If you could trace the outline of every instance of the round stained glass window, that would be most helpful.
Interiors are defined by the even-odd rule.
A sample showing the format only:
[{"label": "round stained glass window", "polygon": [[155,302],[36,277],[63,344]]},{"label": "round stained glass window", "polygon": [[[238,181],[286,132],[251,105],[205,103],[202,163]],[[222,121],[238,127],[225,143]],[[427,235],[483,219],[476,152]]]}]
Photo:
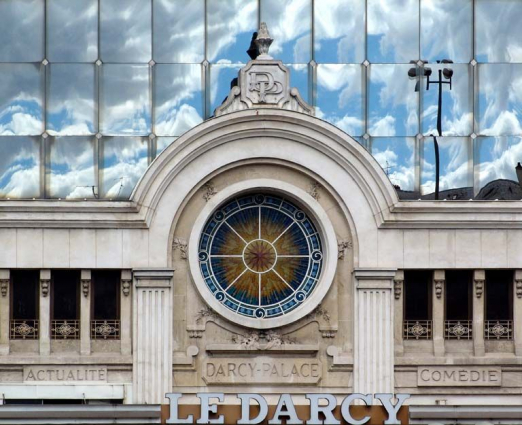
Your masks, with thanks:
[{"label": "round stained glass window", "polygon": [[227,308],[240,315],[260,319],[277,317],[288,313],[296,308],[310,296],[316,287],[323,267],[323,252],[321,238],[315,226],[306,213],[288,199],[268,194],[254,194],[239,197],[229,201],[218,209],[205,224],[198,246],[199,265],[205,284],[217,301]]}]

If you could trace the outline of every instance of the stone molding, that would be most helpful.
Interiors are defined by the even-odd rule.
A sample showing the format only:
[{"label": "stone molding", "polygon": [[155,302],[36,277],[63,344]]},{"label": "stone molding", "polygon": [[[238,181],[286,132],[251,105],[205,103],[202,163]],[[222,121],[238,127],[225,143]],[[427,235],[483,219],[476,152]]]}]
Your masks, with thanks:
[{"label": "stone molding", "polygon": [[[138,184],[128,202],[94,201],[67,202],[54,200],[4,200],[0,206],[0,228],[150,228],[158,204],[165,191],[175,177],[196,158],[222,145],[238,140],[272,137],[285,139],[304,145],[311,145],[334,163],[339,164],[361,189],[371,209],[367,216],[374,217],[377,227],[398,229],[425,228],[522,229],[522,204],[518,201],[497,202],[493,201],[462,201],[448,202],[422,201],[400,202],[390,182],[376,161],[367,151],[340,129],[317,118],[286,110],[257,109],[243,111],[208,120],[188,131],[158,156]],[[260,143],[258,151],[244,150],[243,159],[267,158],[281,159],[281,151],[267,152]],[[328,170],[324,170],[324,176],[333,187],[334,181],[328,178]],[[214,171],[208,169],[207,176]]]}]

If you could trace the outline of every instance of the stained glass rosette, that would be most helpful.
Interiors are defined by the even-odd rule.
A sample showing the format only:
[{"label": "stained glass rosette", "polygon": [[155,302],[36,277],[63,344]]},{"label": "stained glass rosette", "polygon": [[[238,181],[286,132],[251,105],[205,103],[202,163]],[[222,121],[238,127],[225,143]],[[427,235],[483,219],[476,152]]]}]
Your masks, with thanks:
[{"label": "stained glass rosette", "polygon": [[198,245],[199,264],[203,279],[212,296],[225,307],[240,315],[252,318],[267,319],[287,314],[303,303],[312,293],[316,287],[323,268],[323,251],[321,239],[316,227],[305,212],[287,199],[269,194],[253,194],[235,198],[229,201],[214,212],[205,225]]}]

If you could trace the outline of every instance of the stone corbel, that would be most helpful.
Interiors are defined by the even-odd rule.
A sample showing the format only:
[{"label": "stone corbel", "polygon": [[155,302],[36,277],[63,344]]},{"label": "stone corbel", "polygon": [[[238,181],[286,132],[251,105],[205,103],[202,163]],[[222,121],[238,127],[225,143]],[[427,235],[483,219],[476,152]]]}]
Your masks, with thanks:
[{"label": "stone corbel", "polygon": [[121,275],[121,282],[122,292],[124,296],[128,296],[130,295],[132,280],[132,275],[131,270],[122,270]]},{"label": "stone corbel", "polygon": [[522,270],[515,270],[515,289],[517,297],[518,298],[522,298]]},{"label": "stone corbel", "polygon": [[89,292],[91,283],[91,271],[89,270],[81,270],[81,286],[83,295],[87,298],[89,296]]},{"label": "stone corbel", "polygon": [[485,271],[483,270],[475,270],[474,275],[475,294],[477,298],[481,298],[484,290],[485,278]]},{"label": "stone corbel", "polygon": [[399,269],[396,273],[394,280],[394,296],[396,300],[400,300],[401,298],[403,285],[404,283],[404,271]]},{"label": "stone corbel", "polygon": [[445,274],[444,270],[435,270],[434,273],[434,280],[435,292],[437,299],[441,299],[443,293],[443,289],[445,281]]}]

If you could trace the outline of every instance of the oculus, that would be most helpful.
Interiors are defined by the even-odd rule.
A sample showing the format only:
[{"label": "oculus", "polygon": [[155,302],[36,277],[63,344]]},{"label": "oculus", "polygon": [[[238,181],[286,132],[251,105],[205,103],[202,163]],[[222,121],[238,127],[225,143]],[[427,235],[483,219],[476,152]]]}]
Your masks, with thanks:
[{"label": "oculus", "polygon": [[199,268],[204,282],[214,299],[227,309],[241,316],[263,320],[285,315],[297,308],[309,298],[316,288],[322,273],[324,257],[321,235],[308,215],[297,205],[285,197],[263,193],[239,196],[227,201],[215,210],[204,225],[198,244]]}]

